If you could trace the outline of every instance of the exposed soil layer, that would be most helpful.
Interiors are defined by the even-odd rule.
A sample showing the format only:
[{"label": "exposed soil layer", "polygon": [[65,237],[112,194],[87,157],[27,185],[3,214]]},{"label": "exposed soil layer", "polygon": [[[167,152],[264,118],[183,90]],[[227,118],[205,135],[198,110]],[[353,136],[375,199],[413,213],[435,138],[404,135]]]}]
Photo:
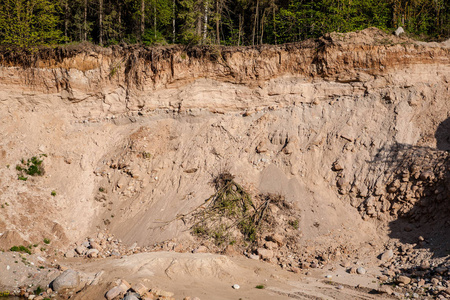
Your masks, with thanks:
[{"label": "exposed soil layer", "polygon": [[[448,267],[449,238],[449,175],[450,43],[423,43],[386,34],[371,28],[363,31],[345,34],[333,33],[316,40],[276,46],[242,47],[184,47],[150,48],[138,46],[115,46],[107,49],[85,44],[70,48],[43,49],[34,53],[2,50],[0,66],[0,185],[0,250],[23,245],[44,258],[66,254],[79,269],[76,259],[97,259],[150,251],[195,252],[210,252],[255,258],[297,274],[312,267],[325,272],[330,264],[352,261],[352,265],[377,266],[372,275],[381,274],[383,268],[396,271],[395,275],[415,273],[415,267],[428,263],[430,277],[437,267]],[[375,258],[388,249],[394,250],[394,259],[388,264]],[[113,278],[108,277],[87,294],[102,293]],[[448,270],[441,275],[441,286],[448,287]],[[0,280],[0,287],[13,288],[12,283]],[[233,200],[243,203],[236,212]],[[281,299],[288,293],[279,286]],[[104,265],[115,269],[115,260]],[[222,178],[226,185],[217,185],[217,178]],[[225,200],[209,205],[211,199]],[[198,216],[207,216],[207,221],[198,220]],[[316,297],[334,297],[332,293]],[[223,177],[227,173],[232,182]]]}]

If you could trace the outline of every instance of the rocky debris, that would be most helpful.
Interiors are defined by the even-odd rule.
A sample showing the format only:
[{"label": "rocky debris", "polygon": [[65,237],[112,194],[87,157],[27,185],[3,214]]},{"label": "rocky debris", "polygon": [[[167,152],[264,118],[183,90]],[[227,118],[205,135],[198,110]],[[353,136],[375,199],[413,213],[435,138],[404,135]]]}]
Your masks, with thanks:
[{"label": "rocky debris", "polygon": [[106,292],[105,296],[108,300],[117,299],[119,298],[123,300],[159,300],[157,299],[174,300],[174,293],[162,290],[157,288],[153,288],[149,289],[144,284],[140,283],[136,283],[131,286],[127,281],[121,279],[116,282],[117,285],[112,288]]},{"label": "rocky debris", "polygon": [[238,290],[236,289],[240,289],[240,286],[238,284],[234,284],[232,287],[232,288]]},{"label": "rocky debris", "polygon": [[[447,172],[449,168],[450,152],[428,148],[412,149],[396,145],[391,148],[376,159],[391,162],[383,177],[378,178],[371,186],[361,184],[355,181],[347,184],[352,186],[349,193],[343,192],[343,185],[347,185],[339,171],[336,176],[336,185],[340,194],[348,198],[351,205],[358,208],[363,219],[368,219],[372,218],[380,220],[393,219],[400,217],[406,217],[412,222],[425,222],[436,218],[435,214],[445,210],[445,202],[449,201],[450,187],[447,183]],[[403,229],[408,232],[414,229],[409,225]],[[335,162],[332,169],[336,171],[336,164],[341,165]]]},{"label": "rocky debris", "polygon": [[69,249],[65,252],[64,256],[68,258],[76,257],[103,258],[107,257],[112,256],[118,257],[122,255],[129,255],[135,253],[144,252],[149,250],[149,248],[142,248],[135,245],[132,247],[127,247],[122,243],[120,239],[116,239],[113,235],[106,234],[99,232],[96,238],[89,238],[76,244],[74,247]]},{"label": "rocky debris", "polygon": [[73,289],[77,288],[80,284],[80,280],[79,273],[71,269],[68,269],[61,274],[52,281],[51,286],[52,290],[57,291],[55,292],[60,292],[64,290]]}]

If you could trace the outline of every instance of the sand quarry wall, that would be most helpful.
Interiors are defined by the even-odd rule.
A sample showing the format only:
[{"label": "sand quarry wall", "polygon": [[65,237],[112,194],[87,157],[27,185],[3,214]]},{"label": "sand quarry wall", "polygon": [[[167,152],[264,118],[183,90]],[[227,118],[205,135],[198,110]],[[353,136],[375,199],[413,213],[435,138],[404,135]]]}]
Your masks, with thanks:
[{"label": "sand quarry wall", "polygon": [[[124,45],[101,49],[90,45],[42,50],[31,53],[4,50],[1,55],[0,80],[0,183],[1,187],[0,238],[4,249],[15,243],[41,241],[45,236],[64,246],[105,228],[130,244],[149,245],[166,239],[186,237],[186,226],[175,217],[203,203],[214,191],[210,183],[214,175],[226,170],[236,176],[236,180],[254,194],[268,192],[283,194],[300,211],[299,230],[300,243],[308,247],[327,247],[331,243],[357,248],[370,241],[386,239],[392,230],[391,224],[400,214],[403,204],[393,207],[400,200],[390,195],[386,187],[393,182],[392,162],[376,158],[389,156],[393,149],[419,150],[440,155],[450,148],[445,129],[437,139],[436,131],[444,126],[450,110],[450,48],[448,43],[423,43],[384,34],[374,28],[359,32],[344,34],[333,33],[320,39],[285,45],[250,47],[178,47],[150,48]],[[44,175],[20,181],[15,167],[20,161],[43,153]],[[413,202],[403,210],[411,210]]]}]

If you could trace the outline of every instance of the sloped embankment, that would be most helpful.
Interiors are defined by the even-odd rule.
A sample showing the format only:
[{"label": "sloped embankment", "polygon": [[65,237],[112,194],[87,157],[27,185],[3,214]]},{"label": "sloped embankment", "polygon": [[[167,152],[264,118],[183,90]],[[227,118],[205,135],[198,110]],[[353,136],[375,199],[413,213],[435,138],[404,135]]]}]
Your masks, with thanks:
[{"label": "sloped embankment", "polygon": [[[3,204],[0,232],[20,235],[15,241],[3,241],[2,249],[18,242],[35,243],[48,236],[58,246],[66,246],[98,231],[106,230],[121,238],[124,243],[150,247],[167,239],[180,251],[190,251],[203,242],[192,237],[189,227],[179,216],[188,213],[206,201],[215,191],[209,182],[226,171],[233,175],[235,181],[253,196],[270,193],[280,195],[296,213],[291,227],[277,229],[280,235],[297,237],[281,241],[287,248],[279,249],[272,244],[270,260],[283,264],[287,253],[293,249],[302,255],[286,263],[294,265],[314,264],[382,246],[387,241],[390,222],[410,210],[412,220],[420,219],[411,208],[425,195],[433,193],[446,202],[447,193],[438,184],[436,193],[428,188],[435,178],[445,179],[443,175],[425,176],[431,165],[412,170],[413,166],[399,164],[399,158],[391,155],[403,144],[414,152],[417,147],[436,147],[435,130],[449,115],[450,50],[448,44],[426,44],[387,35],[375,29],[368,29],[357,33],[335,34],[297,44],[248,48],[207,47],[187,48],[180,47],[150,48],[127,46],[102,49],[89,46],[39,51],[31,54],[3,51],[0,72],[1,172],[0,179],[4,189],[0,197]],[[20,161],[44,153],[44,176],[32,176],[26,181],[18,180],[16,166]],[[273,241],[261,234],[260,246]],[[379,158],[381,154],[393,158],[393,163]],[[436,159],[446,156],[443,149],[436,155]]]}]

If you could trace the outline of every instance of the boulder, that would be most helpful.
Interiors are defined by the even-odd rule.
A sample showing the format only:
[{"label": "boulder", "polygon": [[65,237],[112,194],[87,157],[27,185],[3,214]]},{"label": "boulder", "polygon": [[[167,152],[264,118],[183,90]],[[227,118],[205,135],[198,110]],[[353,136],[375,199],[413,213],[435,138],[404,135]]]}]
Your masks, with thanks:
[{"label": "boulder", "polygon": [[54,291],[59,292],[66,289],[72,289],[77,288],[80,284],[80,278],[78,272],[75,271],[71,269],[69,269],[65,271],[51,282],[51,286],[53,290]]}]

